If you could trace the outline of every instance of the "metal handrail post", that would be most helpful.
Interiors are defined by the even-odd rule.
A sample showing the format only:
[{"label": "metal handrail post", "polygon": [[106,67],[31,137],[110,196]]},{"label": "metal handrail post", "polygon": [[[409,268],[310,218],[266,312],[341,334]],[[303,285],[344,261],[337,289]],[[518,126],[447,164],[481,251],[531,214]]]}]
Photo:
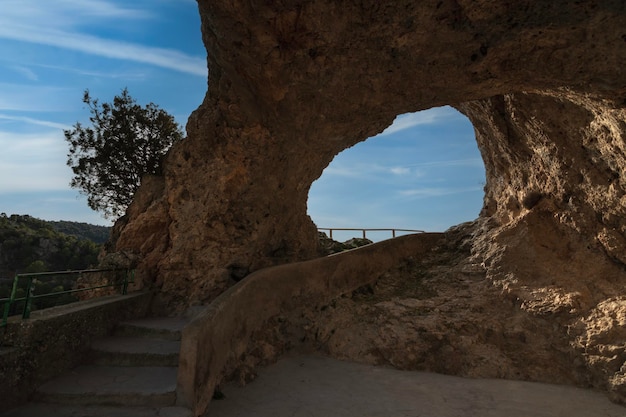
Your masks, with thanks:
[{"label": "metal handrail post", "polygon": [[19,279],[18,275],[15,275],[12,288],[10,297],[4,309],[3,318],[1,325],[1,327],[5,327],[7,325],[9,313],[10,313],[11,306],[13,305],[15,298],[17,290],[18,283],[18,279]]},{"label": "metal handrail post", "polygon": [[130,270],[126,269],[125,271],[123,284],[122,289],[122,295],[126,295],[127,293],[128,286],[129,280]]},{"label": "metal handrail post", "polygon": [[23,319],[27,319],[30,317],[30,313],[33,293],[34,291],[33,281],[33,277],[32,276],[28,276],[28,280],[26,292],[25,297],[25,303],[23,312],[22,317]]}]

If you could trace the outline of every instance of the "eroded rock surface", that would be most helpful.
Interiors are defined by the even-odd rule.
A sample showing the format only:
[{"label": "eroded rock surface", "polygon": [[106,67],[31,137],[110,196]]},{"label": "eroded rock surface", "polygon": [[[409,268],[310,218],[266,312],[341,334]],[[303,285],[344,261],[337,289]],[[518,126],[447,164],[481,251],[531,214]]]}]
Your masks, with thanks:
[{"label": "eroded rock surface", "polygon": [[[604,299],[604,295],[588,296],[585,306],[581,302],[581,284],[573,279],[556,278],[551,281],[522,274],[518,282],[500,280],[480,261],[482,257],[474,251],[474,234],[480,227],[479,221],[449,230],[425,257],[410,258],[379,277],[375,283],[333,300],[327,306],[305,309],[306,343],[335,357],[373,364],[391,365],[401,369],[416,369],[472,377],[507,378],[609,388],[608,374],[612,376],[622,363],[615,367],[621,339],[620,301]],[[596,285],[618,291],[610,275],[596,277]],[[535,248],[520,251],[522,257],[534,252]],[[572,268],[583,265],[584,261],[573,261]]]},{"label": "eroded rock surface", "polygon": [[[141,187],[125,220],[117,225],[115,249],[141,254],[140,274],[145,284],[158,287],[170,310],[208,302],[250,272],[269,265],[314,257],[319,253],[316,228],[305,213],[309,187],[337,153],[385,129],[397,115],[451,103],[473,122],[487,172],[484,208],[471,233],[469,265],[481,265],[481,275],[456,270],[452,283],[445,283],[447,296],[404,300],[404,296],[361,306],[372,318],[372,328],[387,327],[394,337],[402,338],[407,314],[425,312],[437,322],[451,320],[438,334],[431,325],[426,337],[417,330],[413,339],[442,349],[423,361],[425,367],[443,366],[440,358],[462,357],[439,370],[457,373],[544,379],[542,368],[551,362],[567,367],[570,355],[580,358],[555,379],[603,386],[622,399],[626,376],[623,327],[626,315],[624,291],[626,252],[626,146],[624,141],[626,85],[626,7],[623,1],[475,1],[463,0],[338,2],[327,0],[282,2],[199,0],[203,35],[208,54],[209,80],[205,102],[191,116],[187,126],[188,138],[169,152],[164,178]],[[468,314],[478,321],[496,308],[506,320],[492,329],[466,327],[456,314]],[[537,356],[515,360],[500,348],[508,344],[538,345]],[[403,367],[421,348],[408,343],[406,354],[390,353],[386,360]],[[357,355],[336,336],[328,336],[328,346],[336,354]],[[486,359],[485,366],[465,366],[462,352],[475,343],[485,348],[472,350],[474,364]],[[376,319],[379,309],[386,318]]]}]

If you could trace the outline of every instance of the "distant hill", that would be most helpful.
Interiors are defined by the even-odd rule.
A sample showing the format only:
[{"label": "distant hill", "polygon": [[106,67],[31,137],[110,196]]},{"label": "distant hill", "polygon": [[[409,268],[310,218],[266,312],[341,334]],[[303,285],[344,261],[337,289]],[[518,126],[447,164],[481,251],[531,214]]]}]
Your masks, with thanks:
[{"label": "distant hill", "polygon": [[111,228],[109,227],[69,221],[52,221],[46,222],[56,230],[67,235],[75,236],[81,239],[89,240],[97,244],[103,244],[109,239]]},{"label": "distant hill", "polygon": [[51,222],[42,220],[26,215],[14,215],[8,216],[3,213],[0,217],[0,278],[11,278],[15,273],[30,272],[41,272],[59,270],[65,270],[86,269],[97,265],[97,259],[101,244],[108,239],[109,228],[82,223],[68,222]]}]

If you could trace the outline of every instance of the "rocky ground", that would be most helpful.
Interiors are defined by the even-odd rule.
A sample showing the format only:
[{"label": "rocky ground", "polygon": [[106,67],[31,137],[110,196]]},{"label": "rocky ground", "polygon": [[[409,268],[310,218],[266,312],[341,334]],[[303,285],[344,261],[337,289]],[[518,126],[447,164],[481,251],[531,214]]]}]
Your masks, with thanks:
[{"label": "rocky ground", "polygon": [[493,377],[562,383],[587,384],[579,368],[584,365],[570,344],[564,332],[552,323],[521,310],[518,303],[502,295],[502,289],[487,278],[485,269],[473,259],[467,229],[460,228],[446,234],[439,245],[433,248],[429,256],[422,259],[408,259],[379,278],[375,285],[363,287],[349,296],[335,300],[329,305],[309,314],[309,336],[317,347],[335,357],[373,364],[388,364],[401,369],[424,370],[473,377]]},{"label": "rocky ground", "polygon": [[[397,257],[402,260],[387,270],[376,270],[377,277],[366,277],[361,281],[371,283],[333,299],[300,300],[257,330],[249,350],[231,370],[234,378],[245,384],[255,377],[255,369],[275,361],[289,351],[321,352],[335,358],[375,365],[385,365],[404,370],[420,370],[467,377],[498,378],[573,385],[607,391],[613,401],[625,403],[626,339],[626,303],[621,264],[607,259],[604,252],[567,227],[554,225],[540,206],[486,238],[484,221],[479,220],[452,228],[445,233],[424,235],[424,248],[431,248],[419,256]],[[385,247],[393,252],[393,240]]]}]

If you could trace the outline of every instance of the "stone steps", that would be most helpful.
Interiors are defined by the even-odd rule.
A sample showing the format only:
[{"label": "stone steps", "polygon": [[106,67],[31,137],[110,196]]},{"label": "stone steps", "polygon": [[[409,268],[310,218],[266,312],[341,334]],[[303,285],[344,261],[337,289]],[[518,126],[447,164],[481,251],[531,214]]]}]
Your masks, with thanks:
[{"label": "stone steps", "polygon": [[114,334],[116,336],[134,336],[154,338],[177,341],[181,339],[182,330],[189,320],[183,317],[175,317],[173,318],[147,318],[138,320],[128,321],[119,324],[116,328]]},{"label": "stone steps", "polygon": [[177,367],[162,367],[96,366],[88,365],[76,368],[69,373],[50,381],[38,388],[36,395],[37,401],[60,404],[77,405],[157,406],[174,406],[176,399],[176,379]]},{"label": "stone steps", "polygon": [[181,331],[188,320],[167,318],[161,319],[152,318],[120,323],[112,336],[94,342],[92,348],[91,363],[76,368],[42,385],[33,396],[38,401],[0,415],[0,417],[31,417],[44,415],[52,417],[94,416],[133,417],[137,416],[182,417],[191,417],[191,410],[176,406],[176,393],[177,371]]},{"label": "stone steps", "polygon": [[96,341],[92,346],[92,355],[94,364],[104,366],[154,366],[177,367],[181,341],[132,336],[115,336]]}]

